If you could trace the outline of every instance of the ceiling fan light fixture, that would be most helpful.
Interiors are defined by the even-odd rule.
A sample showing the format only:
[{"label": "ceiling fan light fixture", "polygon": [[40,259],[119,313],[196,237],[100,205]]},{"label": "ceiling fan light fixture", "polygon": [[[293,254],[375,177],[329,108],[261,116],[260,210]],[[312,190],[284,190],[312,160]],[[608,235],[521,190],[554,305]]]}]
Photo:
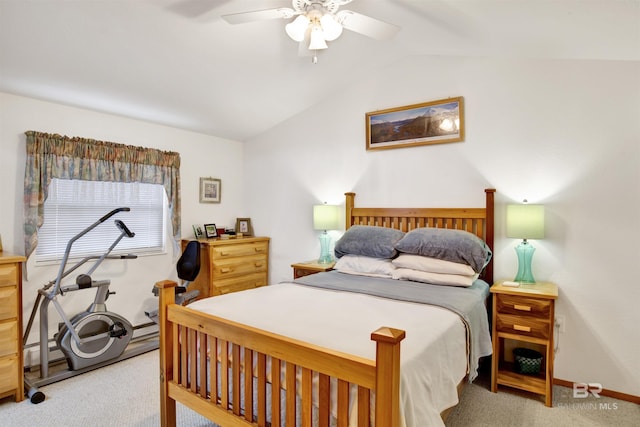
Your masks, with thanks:
[{"label": "ceiling fan light fixture", "polygon": [[309,50],[317,50],[326,49],[329,47],[326,43],[324,34],[321,25],[313,25],[311,29],[310,35],[310,39]]},{"label": "ceiling fan light fixture", "polygon": [[335,40],[342,34],[343,28],[335,19],[332,15],[327,13],[321,17],[320,22],[324,35],[324,39],[327,41],[331,41]]},{"label": "ceiling fan light fixture", "polygon": [[295,41],[300,42],[304,40],[306,31],[310,21],[306,15],[300,15],[291,22],[285,26],[285,30],[288,36]]}]

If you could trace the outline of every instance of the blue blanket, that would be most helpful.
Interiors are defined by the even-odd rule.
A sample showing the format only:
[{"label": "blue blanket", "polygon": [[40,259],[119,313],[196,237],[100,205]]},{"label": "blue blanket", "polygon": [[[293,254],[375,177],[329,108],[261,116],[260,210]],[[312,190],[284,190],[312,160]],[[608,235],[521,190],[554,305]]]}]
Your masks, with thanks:
[{"label": "blue blanket", "polygon": [[485,302],[489,294],[489,285],[481,280],[476,280],[470,288],[448,286],[432,285],[417,282],[353,275],[332,271],[305,276],[293,281],[298,284],[341,291],[354,292],[392,299],[434,305],[449,309],[460,316],[467,330],[467,342],[469,361],[469,382],[473,381],[477,376],[479,358],[490,355],[492,349],[488,318]]}]

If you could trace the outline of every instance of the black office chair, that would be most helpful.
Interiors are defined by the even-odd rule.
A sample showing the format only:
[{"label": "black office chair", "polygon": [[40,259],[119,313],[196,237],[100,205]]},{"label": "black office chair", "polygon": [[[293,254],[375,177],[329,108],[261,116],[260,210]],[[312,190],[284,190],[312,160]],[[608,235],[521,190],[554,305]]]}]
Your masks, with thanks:
[{"label": "black office chair", "polygon": [[[184,282],[175,288],[175,301],[177,304],[184,305],[196,299],[199,295],[199,290],[188,291],[188,287],[191,282],[195,280],[199,273],[200,269],[200,245],[198,241],[189,241],[177,262],[176,267],[178,277]],[[153,322],[158,323],[158,308],[150,311],[146,311],[145,313]],[[152,291],[155,296],[159,295],[158,287],[154,286]]]}]

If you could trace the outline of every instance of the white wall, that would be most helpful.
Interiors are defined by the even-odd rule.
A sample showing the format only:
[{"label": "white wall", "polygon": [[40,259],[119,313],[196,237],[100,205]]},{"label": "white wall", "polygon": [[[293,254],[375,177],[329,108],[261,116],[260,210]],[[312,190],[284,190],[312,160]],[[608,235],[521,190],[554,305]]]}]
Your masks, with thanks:
[{"label": "white wall", "polygon": [[[215,223],[219,226],[232,226],[241,209],[243,189],[243,147],[241,143],[158,125],[8,94],[0,93],[0,194],[2,205],[0,212],[0,232],[5,252],[24,254],[22,225],[23,221],[23,187],[25,159],[25,131],[32,130],[101,140],[178,152],[181,156],[182,238],[193,238],[192,224]],[[143,310],[158,303],[151,293],[154,282],[168,278],[176,278],[173,248],[169,242],[167,255],[140,257],[135,260],[105,262],[93,275],[97,278],[111,279],[110,289],[118,293],[110,297],[107,303],[109,309],[122,315],[134,324],[147,322]],[[23,305],[25,323],[32,308],[39,288],[56,277],[58,265],[35,267],[32,256],[28,263],[28,276],[23,285]],[[222,179],[222,202],[218,204],[199,204],[199,177],[213,177]],[[91,290],[65,294],[59,301],[71,315],[84,310],[95,296]],[[57,325],[58,317],[50,307],[51,317],[50,321],[51,331]],[[37,341],[38,331],[37,319],[29,342]],[[168,229],[168,241],[171,242],[171,233]]]},{"label": "white wall", "polygon": [[[639,260],[640,218],[640,68],[639,62],[562,61],[413,57],[369,75],[355,76],[352,85],[328,96],[326,101],[247,143],[245,154],[245,206],[258,234],[272,236],[271,283],[291,278],[290,264],[319,256],[318,234],[312,230],[311,207],[318,202],[343,203],[343,192],[356,191],[356,206],[483,206],[485,187],[497,187],[495,278],[513,278],[517,267],[514,240],[504,238],[504,205],[525,199],[546,205],[546,239],[532,242],[537,249],[532,266],[536,279],[556,281],[560,289],[556,313],[566,318],[565,332],[560,336],[554,377],[577,382],[601,382],[606,389],[640,396],[640,341],[636,326],[640,323],[640,288],[635,282],[635,266]],[[466,142],[371,152],[365,150],[364,113],[370,111],[449,97],[465,96]]]}]

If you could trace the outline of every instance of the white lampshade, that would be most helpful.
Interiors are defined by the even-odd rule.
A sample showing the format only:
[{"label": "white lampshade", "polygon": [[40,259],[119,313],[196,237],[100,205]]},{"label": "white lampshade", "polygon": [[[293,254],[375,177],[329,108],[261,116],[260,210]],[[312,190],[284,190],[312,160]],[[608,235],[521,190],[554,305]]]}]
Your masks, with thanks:
[{"label": "white lampshade", "polygon": [[507,237],[525,239],[540,239],[544,238],[544,206],[535,204],[516,204],[512,205],[507,205],[506,218],[506,229]]},{"label": "white lampshade", "polygon": [[300,15],[291,22],[285,26],[285,30],[288,36],[295,41],[300,42],[304,40],[306,31],[310,21],[308,17],[304,15]]},{"label": "white lampshade", "polygon": [[312,26],[310,34],[310,39],[309,50],[317,50],[326,49],[329,47],[326,43],[324,34],[322,28],[318,23]]},{"label": "white lampshade", "polygon": [[340,212],[338,206],[332,205],[322,204],[324,205],[315,205],[313,208],[313,214],[314,230],[335,230],[339,228],[339,218]]},{"label": "white lampshade", "polygon": [[342,34],[343,28],[334,18],[331,14],[324,14],[320,20],[320,21],[324,35],[324,39],[327,41],[332,41],[338,38]]}]

